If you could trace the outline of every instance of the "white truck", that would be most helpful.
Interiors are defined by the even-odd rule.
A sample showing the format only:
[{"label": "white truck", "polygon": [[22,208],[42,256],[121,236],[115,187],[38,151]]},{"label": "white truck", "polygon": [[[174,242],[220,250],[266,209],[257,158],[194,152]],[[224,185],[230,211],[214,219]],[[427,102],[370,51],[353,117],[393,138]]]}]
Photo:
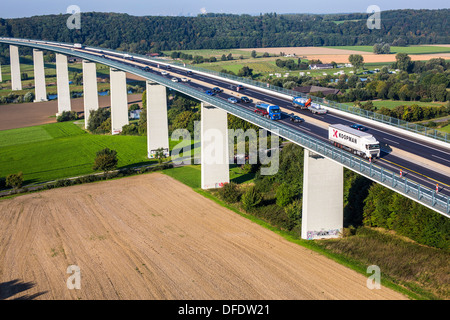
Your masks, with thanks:
[{"label": "white truck", "polygon": [[72,46],[75,48],[79,48],[80,49],[85,47],[83,45],[79,43],[76,43]]},{"label": "white truck", "polygon": [[368,159],[379,158],[380,156],[380,144],[374,136],[368,133],[362,132],[358,130],[354,129],[342,124],[333,124],[329,126],[329,139],[333,142],[335,146],[339,147],[345,150]]},{"label": "white truck", "polygon": [[326,114],[327,112],[328,111],[319,104],[315,103],[311,103],[307,108],[309,110],[314,114]]}]

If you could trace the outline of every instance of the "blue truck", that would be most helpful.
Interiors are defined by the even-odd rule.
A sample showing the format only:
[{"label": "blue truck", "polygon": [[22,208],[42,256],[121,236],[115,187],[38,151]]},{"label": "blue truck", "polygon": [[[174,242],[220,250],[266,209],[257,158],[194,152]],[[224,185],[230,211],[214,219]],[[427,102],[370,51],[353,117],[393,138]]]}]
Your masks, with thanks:
[{"label": "blue truck", "polygon": [[266,117],[272,120],[280,120],[281,118],[281,111],[279,107],[280,106],[272,105],[260,102],[256,104],[254,112],[261,115]]}]

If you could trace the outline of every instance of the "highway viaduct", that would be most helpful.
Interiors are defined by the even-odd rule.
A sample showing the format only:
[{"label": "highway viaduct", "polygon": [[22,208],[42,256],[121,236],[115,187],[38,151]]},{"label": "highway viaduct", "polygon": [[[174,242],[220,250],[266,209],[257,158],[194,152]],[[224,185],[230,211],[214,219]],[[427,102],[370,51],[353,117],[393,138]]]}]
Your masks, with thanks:
[{"label": "highway viaduct", "polygon": [[[119,133],[124,125],[128,124],[125,71],[146,79],[147,99],[147,124],[148,156],[152,157],[157,148],[169,149],[166,88],[176,90],[201,101],[201,185],[203,189],[215,188],[229,182],[229,167],[227,117],[228,112],[305,148],[302,226],[302,238],[309,239],[338,237],[343,227],[343,167],[348,168],[450,218],[450,137],[444,136],[395,119],[363,114],[329,101],[320,101],[321,105],[329,111],[327,115],[310,115],[293,108],[290,103],[294,93],[264,84],[188,67],[168,61],[112,50],[39,40],[0,38],[0,43],[10,45],[11,83],[13,90],[21,90],[19,53],[18,46],[33,47],[36,101],[46,101],[43,50],[56,52],[56,62],[58,97],[58,113],[71,110],[67,60],[68,55],[83,58],[83,78],[85,118],[86,126],[90,111],[98,109],[96,70],[95,63],[110,66],[112,134]],[[337,123],[350,124],[355,122],[365,124],[384,146],[382,157],[377,161],[370,161],[354,155],[331,144],[327,137],[327,125]],[[245,95],[253,99],[279,105],[284,113],[282,120],[274,121],[253,113],[254,104],[231,104],[226,99],[231,96],[239,97]],[[307,120],[301,125],[290,123],[286,114],[292,112],[298,113]],[[225,90],[217,96],[206,95],[205,90],[216,86]],[[172,77],[187,78],[188,82],[172,82]],[[244,91],[236,92],[237,84],[245,85]],[[212,130],[219,134],[215,138],[208,134]]]}]

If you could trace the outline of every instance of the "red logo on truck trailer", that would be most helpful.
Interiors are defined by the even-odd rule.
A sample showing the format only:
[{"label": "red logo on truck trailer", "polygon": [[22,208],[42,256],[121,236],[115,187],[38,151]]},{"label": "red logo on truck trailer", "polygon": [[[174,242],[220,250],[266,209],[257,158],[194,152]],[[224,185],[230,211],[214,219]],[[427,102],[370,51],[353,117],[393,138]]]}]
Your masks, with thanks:
[{"label": "red logo on truck trailer", "polygon": [[338,138],[338,131],[334,129],[333,130],[333,137]]}]

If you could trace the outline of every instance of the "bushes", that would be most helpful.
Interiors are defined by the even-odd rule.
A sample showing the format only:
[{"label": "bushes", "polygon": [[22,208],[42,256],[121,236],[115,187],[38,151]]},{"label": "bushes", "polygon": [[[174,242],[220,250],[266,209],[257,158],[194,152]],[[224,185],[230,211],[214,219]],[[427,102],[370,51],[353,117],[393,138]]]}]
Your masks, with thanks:
[{"label": "bushes", "polygon": [[105,108],[99,108],[101,109],[91,111],[90,114],[88,122],[88,126],[87,128],[90,132],[95,133],[107,133],[111,132],[111,111]]},{"label": "bushes", "polygon": [[378,184],[374,184],[369,188],[369,193],[364,202],[364,225],[374,227],[380,227],[395,231],[400,234],[408,237],[422,244],[445,249],[450,249],[450,240],[448,236],[450,233],[450,221],[445,217],[436,212]]},{"label": "bushes", "polygon": [[235,203],[239,201],[241,197],[241,192],[238,185],[233,182],[231,182],[226,184],[221,188],[220,188],[218,192],[221,199],[228,203]]},{"label": "bushes", "polygon": [[262,202],[262,194],[256,190],[255,186],[250,186],[242,196],[241,199],[241,203],[244,210],[248,212],[251,211]]},{"label": "bushes", "polygon": [[76,111],[63,111],[57,118],[57,122],[62,122],[76,120],[78,119],[78,115]]},{"label": "bushes", "polygon": [[105,148],[105,149],[98,151],[95,160],[93,168],[93,170],[101,170],[105,172],[115,169],[117,165],[118,161],[117,156],[117,152],[108,148]]},{"label": "bushes", "polygon": [[21,187],[23,183],[23,174],[24,173],[20,172],[16,174],[9,174],[6,178],[5,184],[8,186],[12,187],[15,189],[17,189]]}]

